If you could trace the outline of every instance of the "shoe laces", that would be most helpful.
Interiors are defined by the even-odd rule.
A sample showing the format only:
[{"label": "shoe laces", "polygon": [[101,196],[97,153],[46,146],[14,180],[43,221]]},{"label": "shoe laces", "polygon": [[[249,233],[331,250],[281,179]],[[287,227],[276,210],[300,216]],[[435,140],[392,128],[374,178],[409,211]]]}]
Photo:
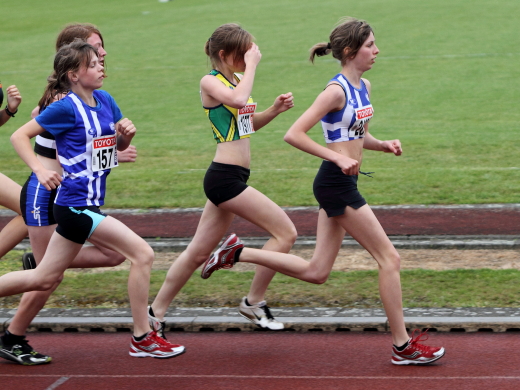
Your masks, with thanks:
[{"label": "shoe laces", "polygon": [[169,342],[165,339],[161,337],[154,331],[152,337],[154,340],[155,341],[168,348],[172,348],[172,347],[176,346],[176,345]]},{"label": "shoe laces", "polygon": [[19,346],[21,351],[25,354],[31,353],[34,352],[33,348],[28,344],[28,340],[24,339],[14,344],[13,347],[15,346]]},{"label": "shoe laces", "polygon": [[[419,342],[428,340],[429,336],[427,333],[428,329],[425,330],[421,332],[420,330],[416,329],[412,332],[412,334],[411,339],[409,343],[409,347],[410,345],[413,348],[422,352],[428,352],[432,350],[434,348],[419,343]],[[415,336],[416,332],[418,332],[417,336]]]},{"label": "shoe laces", "polygon": [[263,304],[265,305],[258,307],[263,310],[267,318],[267,319],[274,320],[274,316],[272,315],[268,306],[266,305],[268,304]]}]

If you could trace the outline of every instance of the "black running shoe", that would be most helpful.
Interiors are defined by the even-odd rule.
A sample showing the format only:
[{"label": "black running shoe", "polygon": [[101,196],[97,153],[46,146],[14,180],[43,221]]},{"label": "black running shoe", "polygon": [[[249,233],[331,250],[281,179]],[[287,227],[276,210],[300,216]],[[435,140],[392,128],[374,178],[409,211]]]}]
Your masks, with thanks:
[{"label": "black running shoe", "polygon": [[24,270],[35,269],[37,265],[35,259],[33,255],[33,253],[29,252],[22,254],[22,258],[23,268]]},{"label": "black running shoe", "polygon": [[0,357],[26,366],[33,365],[37,365],[50,363],[52,359],[50,356],[43,355],[37,352],[30,346],[25,338],[20,342],[12,346],[4,345],[2,340],[0,337]]}]

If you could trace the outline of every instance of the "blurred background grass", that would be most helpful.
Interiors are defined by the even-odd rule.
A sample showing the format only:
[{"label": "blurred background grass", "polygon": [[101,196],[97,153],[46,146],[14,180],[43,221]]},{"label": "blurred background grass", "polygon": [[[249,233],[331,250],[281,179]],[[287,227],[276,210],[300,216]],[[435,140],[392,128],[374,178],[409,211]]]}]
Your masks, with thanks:
[{"label": "blurred background grass", "polygon": [[[296,118],[309,106],[328,81],[341,68],[330,56],[318,59],[313,67],[307,60],[308,49],[317,42],[326,41],[334,24],[344,15],[366,19],[373,26],[380,53],[373,69],[364,75],[372,82],[372,100],[376,113],[369,129],[379,139],[400,138],[405,154],[399,157],[367,151],[362,169],[376,172],[375,178],[360,178],[360,189],[370,204],[441,204],[518,202],[520,186],[519,141],[519,111],[508,107],[518,101],[520,52],[515,15],[520,12],[518,1],[409,0],[370,0],[361,2],[293,0],[252,2],[223,0],[217,3],[199,0],[179,0],[163,3],[153,0],[94,0],[87,2],[77,0],[25,1],[2,7],[0,79],[5,87],[16,83],[24,98],[19,114],[0,129],[0,171],[22,184],[30,172],[13,150],[8,140],[10,134],[29,119],[30,112],[39,99],[52,66],[55,38],[62,27],[69,22],[90,22],[99,26],[106,43],[108,76],[103,87],[115,97],[124,114],[135,122],[139,131],[134,142],[139,152],[138,163],[121,165],[111,174],[106,206],[111,207],[203,207],[205,200],[202,185],[203,175],[214,154],[215,143],[200,103],[199,80],[211,68],[202,47],[214,29],[223,23],[238,22],[254,35],[263,53],[252,94],[260,109],[267,108],[278,94],[290,91],[295,95],[296,107],[275,120],[252,138],[252,176],[249,183],[283,206],[316,205],[312,192],[312,181],[320,162],[316,158],[296,150],[283,142],[283,135]],[[313,138],[322,143],[321,130],[317,127],[310,132]]]}]

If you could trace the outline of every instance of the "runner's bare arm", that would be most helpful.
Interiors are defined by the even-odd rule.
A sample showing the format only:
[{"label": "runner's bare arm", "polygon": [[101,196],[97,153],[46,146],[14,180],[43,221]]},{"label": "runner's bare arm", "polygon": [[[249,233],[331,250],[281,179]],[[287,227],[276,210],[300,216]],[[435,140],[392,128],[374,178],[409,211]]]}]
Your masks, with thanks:
[{"label": "runner's bare arm", "polygon": [[263,112],[255,113],[253,117],[253,126],[256,131],[260,129],[266,125],[270,122],[277,116],[281,113],[286,111],[294,107],[294,102],[292,93],[288,91],[288,93],[280,95],[276,98],[272,106],[267,109]]},{"label": "runner's bare arm", "polygon": [[40,183],[48,190],[54,189],[62,182],[62,175],[52,170],[47,170],[34,154],[30,139],[43,132],[44,128],[39,125],[36,121],[33,119],[13,133],[10,139],[13,146],[22,159],[36,175]]}]

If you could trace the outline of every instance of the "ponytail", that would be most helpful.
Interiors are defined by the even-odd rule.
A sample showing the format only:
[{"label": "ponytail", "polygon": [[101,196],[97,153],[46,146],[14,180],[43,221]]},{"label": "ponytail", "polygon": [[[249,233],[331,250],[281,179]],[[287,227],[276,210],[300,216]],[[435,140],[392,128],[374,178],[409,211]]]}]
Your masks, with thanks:
[{"label": "ponytail", "polygon": [[324,43],[319,43],[314,45],[310,50],[310,55],[309,59],[313,64],[314,62],[314,57],[317,56],[319,57],[327,55],[331,53],[331,45],[330,43],[326,43],[322,42]]},{"label": "ponytail", "polygon": [[314,62],[314,56],[323,56],[332,53],[332,56],[338,60],[344,65],[346,61],[354,58],[363,44],[373,31],[370,25],[365,21],[347,17],[341,20],[331,33],[329,39],[329,43],[319,43],[313,46],[310,50],[310,56],[309,61]]}]

